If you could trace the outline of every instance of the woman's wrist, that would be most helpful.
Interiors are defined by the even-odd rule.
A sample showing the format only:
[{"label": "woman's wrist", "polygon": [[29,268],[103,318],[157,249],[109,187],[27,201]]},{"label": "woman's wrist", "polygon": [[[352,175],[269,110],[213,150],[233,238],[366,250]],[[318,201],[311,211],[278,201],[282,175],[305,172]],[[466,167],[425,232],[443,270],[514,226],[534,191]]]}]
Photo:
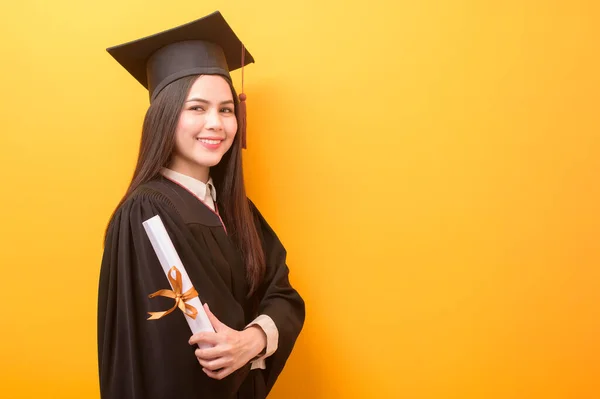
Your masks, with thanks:
[{"label": "woman's wrist", "polygon": [[248,338],[248,344],[249,350],[252,355],[251,361],[265,351],[267,344],[267,337],[265,333],[259,325],[253,325],[244,330]]}]

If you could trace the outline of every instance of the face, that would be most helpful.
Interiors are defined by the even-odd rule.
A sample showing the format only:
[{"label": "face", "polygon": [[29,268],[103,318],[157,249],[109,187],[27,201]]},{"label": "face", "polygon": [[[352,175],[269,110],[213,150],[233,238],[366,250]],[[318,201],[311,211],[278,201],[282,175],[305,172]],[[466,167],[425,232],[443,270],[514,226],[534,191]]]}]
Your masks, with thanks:
[{"label": "face", "polygon": [[229,85],[223,77],[215,75],[204,75],[197,78],[192,86],[181,111],[175,135],[175,150],[169,167],[179,172],[206,182],[208,179],[210,167],[217,165],[233,143],[237,129],[237,121],[234,110],[233,94]]}]

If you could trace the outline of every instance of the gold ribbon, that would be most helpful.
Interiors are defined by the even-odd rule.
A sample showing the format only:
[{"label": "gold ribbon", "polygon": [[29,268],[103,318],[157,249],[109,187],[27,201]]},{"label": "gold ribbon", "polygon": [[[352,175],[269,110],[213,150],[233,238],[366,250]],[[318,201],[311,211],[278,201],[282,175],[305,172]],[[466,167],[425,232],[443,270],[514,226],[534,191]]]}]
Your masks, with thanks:
[{"label": "gold ribbon", "polygon": [[[194,319],[196,318],[198,312],[196,308],[186,303],[184,303],[199,295],[193,286],[189,290],[182,294],[182,279],[180,271],[173,265],[168,274],[168,278],[171,283],[173,290],[163,289],[149,295],[149,298],[153,298],[157,296],[162,296],[175,299],[175,304],[170,310],[159,312],[148,312],[150,316],[147,320],[155,320],[167,315],[172,312],[178,307],[186,315]],[[176,278],[172,278],[172,272],[175,271]]]}]

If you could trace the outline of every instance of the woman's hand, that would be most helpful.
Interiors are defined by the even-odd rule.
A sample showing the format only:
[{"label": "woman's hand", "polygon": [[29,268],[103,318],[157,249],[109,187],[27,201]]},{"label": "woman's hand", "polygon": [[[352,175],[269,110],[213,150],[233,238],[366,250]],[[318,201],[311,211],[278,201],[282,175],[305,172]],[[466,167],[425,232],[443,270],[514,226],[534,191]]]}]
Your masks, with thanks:
[{"label": "woman's hand", "polygon": [[252,326],[242,331],[232,329],[217,319],[205,303],[204,308],[210,321],[216,332],[201,332],[193,335],[188,342],[192,345],[205,344],[212,346],[202,349],[196,349],[195,354],[205,373],[210,377],[219,380],[224,378],[245,365],[252,359],[258,355],[266,346],[266,335],[259,326]]}]

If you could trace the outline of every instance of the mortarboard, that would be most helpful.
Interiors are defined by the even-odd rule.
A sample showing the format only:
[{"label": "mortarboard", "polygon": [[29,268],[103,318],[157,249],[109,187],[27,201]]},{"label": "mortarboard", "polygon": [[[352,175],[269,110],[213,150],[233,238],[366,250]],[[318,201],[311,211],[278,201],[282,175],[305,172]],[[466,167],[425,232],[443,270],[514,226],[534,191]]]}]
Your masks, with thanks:
[{"label": "mortarboard", "polygon": [[149,91],[151,103],[163,88],[174,81],[187,76],[201,74],[217,74],[225,77],[231,82],[230,72],[242,67],[242,91],[238,108],[238,117],[243,148],[246,148],[246,97],[243,91],[243,67],[255,61],[218,10],[197,20],[139,39],[108,48],[107,51],[141,84]]}]

